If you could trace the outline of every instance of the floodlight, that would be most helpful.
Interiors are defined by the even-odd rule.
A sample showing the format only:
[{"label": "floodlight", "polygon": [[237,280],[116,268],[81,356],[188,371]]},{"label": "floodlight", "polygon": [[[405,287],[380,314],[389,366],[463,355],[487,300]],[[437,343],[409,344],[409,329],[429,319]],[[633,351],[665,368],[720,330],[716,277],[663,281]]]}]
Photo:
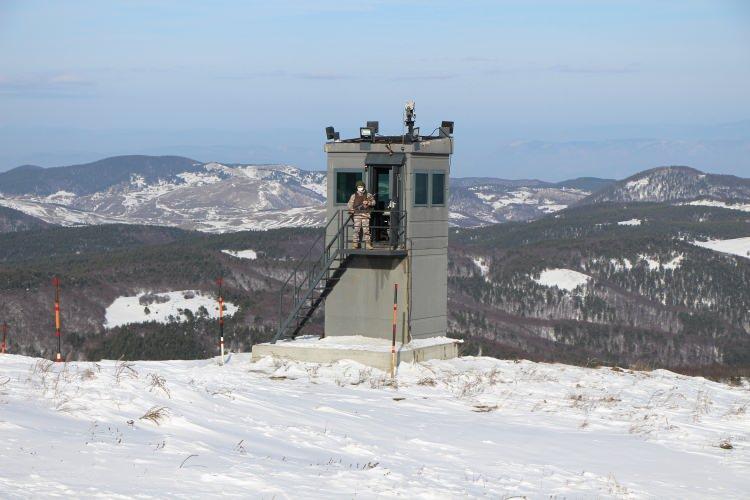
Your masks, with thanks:
[{"label": "floodlight", "polygon": [[420,132],[420,128],[419,127],[415,127],[412,131],[412,139],[414,140],[418,140]]},{"label": "floodlight", "polygon": [[372,129],[373,133],[376,134],[379,132],[379,122],[377,121],[367,121],[366,126],[368,128]]},{"label": "floodlight", "polygon": [[339,141],[340,140],[340,136],[339,132],[334,132],[333,136],[333,140],[335,141]]},{"label": "floodlight", "polygon": [[445,128],[448,129],[449,134],[453,134],[454,128],[454,122],[452,121],[442,121],[441,126],[441,128]]},{"label": "floodlight", "polygon": [[334,138],[335,131],[333,126],[329,126],[325,128],[326,132],[326,136],[328,140],[333,140]]},{"label": "floodlight", "polygon": [[360,127],[360,138],[363,140],[368,141],[372,141],[374,136],[374,133],[372,128],[366,127]]}]

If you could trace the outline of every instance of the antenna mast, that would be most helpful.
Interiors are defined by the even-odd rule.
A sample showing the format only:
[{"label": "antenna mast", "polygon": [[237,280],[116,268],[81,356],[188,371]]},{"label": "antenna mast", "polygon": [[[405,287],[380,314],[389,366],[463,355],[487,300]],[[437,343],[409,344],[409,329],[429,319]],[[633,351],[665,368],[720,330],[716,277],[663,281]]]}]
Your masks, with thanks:
[{"label": "antenna mast", "polygon": [[404,123],[407,128],[409,137],[412,137],[413,135],[415,120],[415,103],[413,100],[409,100],[405,105],[404,118]]}]

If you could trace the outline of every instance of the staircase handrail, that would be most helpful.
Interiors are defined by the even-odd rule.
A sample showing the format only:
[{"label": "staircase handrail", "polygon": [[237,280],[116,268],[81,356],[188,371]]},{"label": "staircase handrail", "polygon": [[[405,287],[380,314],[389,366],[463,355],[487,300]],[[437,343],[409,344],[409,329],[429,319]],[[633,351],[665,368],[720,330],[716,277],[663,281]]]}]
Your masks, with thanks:
[{"label": "staircase handrail", "polygon": [[[337,256],[338,251],[332,256],[330,252],[331,247],[339,241],[346,226],[349,222],[351,215],[344,222],[342,212],[337,212],[327,222],[323,231],[310,247],[298,264],[293,270],[283,284],[279,293],[279,305],[278,330],[271,343],[276,342],[284,332],[289,324],[289,320],[300,308],[320,280],[314,271],[319,264],[321,269],[327,268]],[[338,226],[335,235],[324,248],[319,257],[315,260],[310,258],[313,251],[318,245],[321,239],[326,237],[329,228],[334,221],[338,221]],[[285,294],[292,284],[294,279],[294,292],[292,298],[292,306],[286,320],[284,320],[284,310],[283,303]],[[310,268],[298,282],[296,277],[301,274],[303,267]],[[307,281],[307,288],[304,287]]]}]

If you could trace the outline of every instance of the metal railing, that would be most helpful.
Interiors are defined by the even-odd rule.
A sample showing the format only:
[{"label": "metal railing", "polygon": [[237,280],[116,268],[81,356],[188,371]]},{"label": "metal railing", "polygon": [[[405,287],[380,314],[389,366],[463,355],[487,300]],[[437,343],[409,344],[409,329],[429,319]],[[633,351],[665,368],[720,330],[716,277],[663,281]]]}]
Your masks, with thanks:
[{"label": "metal railing", "polygon": [[[380,251],[405,249],[406,245],[406,239],[407,215],[406,211],[388,210],[373,210],[368,212],[370,217],[369,223],[369,227],[373,249]],[[355,221],[356,213],[353,215],[346,210],[341,210],[341,218],[344,219],[344,214],[350,215],[348,222],[344,222],[344,239],[346,249],[352,249],[355,233]],[[364,239],[364,233],[359,236],[360,248],[365,254],[367,250]]]}]

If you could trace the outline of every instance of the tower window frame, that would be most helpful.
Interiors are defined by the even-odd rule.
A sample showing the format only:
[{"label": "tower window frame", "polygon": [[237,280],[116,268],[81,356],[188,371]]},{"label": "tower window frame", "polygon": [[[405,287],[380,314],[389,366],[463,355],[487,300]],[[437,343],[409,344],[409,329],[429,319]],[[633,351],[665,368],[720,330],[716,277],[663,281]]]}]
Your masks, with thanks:
[{"label": "tower window frame", "polygon": [[[429,171],[425,170],[417,170],[413,172],[413,184],[412,189],[413,193],[412,200],[413,207],[429,207],[429,202],[430,188]],[[418,186],[422,179],[424,183],[423,192],[421,190],[422,186]]]},{"label": "tower window frame", "polygon": [[[356,190],[356,182],[361,181],[365,182],[365,170],[362,168],[337,168],[333,170],[334,178],[334,187],[333,191],[334,205],[346,205],[348,202],[350,197]],[[341,180],[340,175],[344,176],[353,175],[356,177],[352,180],[345,180],[343,188],[341,185]]]},{"label": "tower window frame", "polygon": [[[430,173],[429,192],[430,202],[430,206],[441,207],[446,206],[447,191],[447,187],[446,183],[447,177],[447,173],[444,171],[434,171]],[[442,188],[438,191],[435,190],[435,177],[439,175],[442,179]],[[436,202],[436,194],[440,194],[441,198],[440,200]]]}]

